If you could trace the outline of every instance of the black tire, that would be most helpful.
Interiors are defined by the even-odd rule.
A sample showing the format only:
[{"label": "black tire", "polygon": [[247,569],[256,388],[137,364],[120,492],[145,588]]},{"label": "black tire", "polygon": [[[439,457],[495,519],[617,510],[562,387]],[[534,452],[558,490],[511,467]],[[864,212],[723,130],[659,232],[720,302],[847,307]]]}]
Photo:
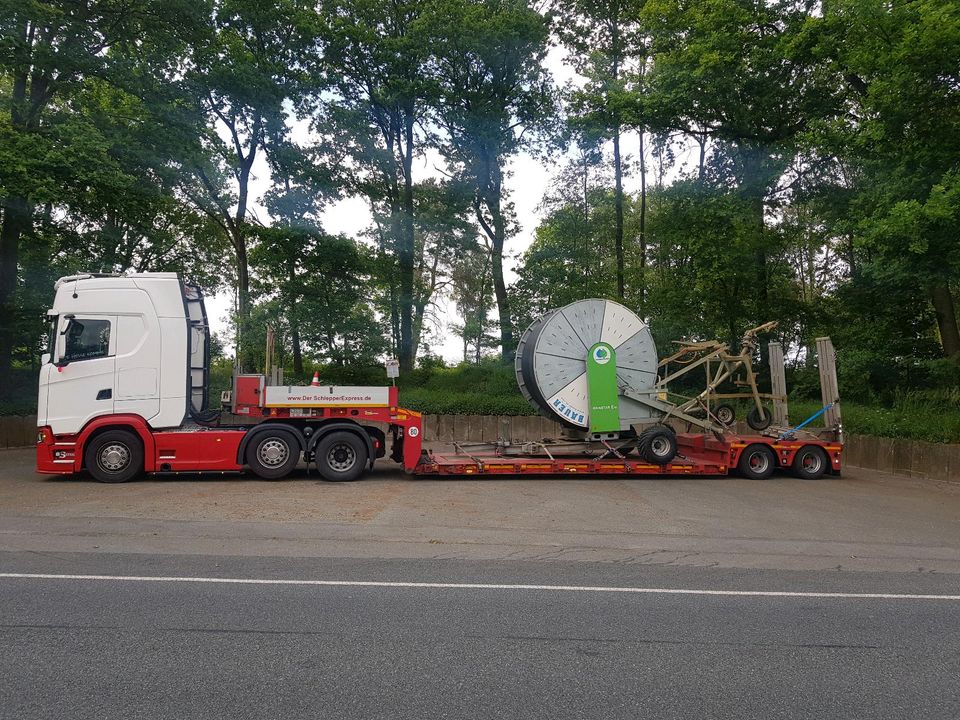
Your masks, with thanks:
[{"label": "black tire", "polygon": [[776,457],[772,450],[765,445],[753,444],[746,447],[741,454],[737,466],[741,475],[749,479],[760,480],[769,478],[773,473],[777,465]]},{"label": "black tire", "polygon": [[323,437],[316,446],[315,455],[315,461],[318,471],[325,480],[336,482],[344,482],[356,480],[363,473],[366,468],[369,457],[368,451],[365,441],[355,433],[344,431],[335,431]]},{"label": "black tire", "polygon": [[772,413],[766,408],[762,408],[763,416],[760,415],[760,411],[757,407],[753,407],[748,413],[746,417],[747,424],[753,429],[757,431],[761,431],[769,427],[772,422]]},{"label": "black tire", "polygon": [[274,480],[283,478],[290,474],[296,466],[300,459],[301,453],[300,445],[297,439],[291,432],[281,429],[259,432],[249,440],[245,453],[246,463],[254,474],[264,479]]},{"label": "black tire", "polygon": [[85,466],[95,480],[104,483],[118,483],[127,482],[142,474],[144,467],[144,452],[142,442],[136,434],[129,430],[109,430],[98,435],[89,442],[84,453]]},{"label": "black tire", "polygon": [[665,426],[657,426],[648,429],[641,433],[638,443],[638,451],[641,457],[649,463],[662,466],[671,462],[677,454],[677,439],[673,430]]},{"label": "black tire", "polygon": [[736,414],[734,408],[728,404],[719,404],[713,411],[714,418],[723,425],[728,427],[732,425],[736,422]]},{"label": "black tire", "polygon": [[825,473],[829,466],[829,460],[826,454],[821,448],[814,446],[804,446],[795,455],[792,465],[792,473],[797,477],[802,479],[815,480],[821,478]]}]

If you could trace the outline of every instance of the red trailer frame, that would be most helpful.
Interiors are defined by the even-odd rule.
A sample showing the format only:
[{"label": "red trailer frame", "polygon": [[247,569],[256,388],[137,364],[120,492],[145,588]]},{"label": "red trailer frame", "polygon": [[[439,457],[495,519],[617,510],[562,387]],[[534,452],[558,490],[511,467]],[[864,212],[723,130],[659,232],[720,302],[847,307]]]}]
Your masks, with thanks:
[{"label": "red trailer frame", "polygon": [[720,441],[711,435],[692,433],[678,434],[678,453],[674,461],[664,466],[650,464],[634,455],[626,455],[621,458],[608,456],[601,459],[581,457],[507,456],[496,452],[493,446],[481,452],[452,452],[427,451],[423,461],[414,471],[417,475],[448,476],[492,475],[544,475],[711,476],[729,475],[737,466],[745,449],[753,445],[765,445],[775,454],[779,468],[790,468],[798,452],[804,447],[815,446],[823,450],[830,462],[830,471],[837,476],[841,472],[841,444],[817,440],[779,440],[766,436],[732,435]]}]

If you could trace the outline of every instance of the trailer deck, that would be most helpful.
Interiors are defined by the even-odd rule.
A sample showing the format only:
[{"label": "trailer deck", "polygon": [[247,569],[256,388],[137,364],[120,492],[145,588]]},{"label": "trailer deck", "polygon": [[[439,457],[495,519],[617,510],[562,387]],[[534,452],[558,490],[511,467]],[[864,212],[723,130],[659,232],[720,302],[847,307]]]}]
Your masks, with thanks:
[{"label": "trailer deck", "polygon": [[780,468],[790,468],[798,451],[803,447],[816,446],[825,452],[830,462],[829,472],[837,476],[841,469],[841,444],[813,439],[782,440],[760,435],[730,435],[721,440],[701,433],[682,433],[677,435],[678,453],[674,461],[662,466],[651,464],[632,453],[617,455],[611,452],[602,457],[546,455],[506,455],[495,445],[465,448],[455,443],[449,450],[428,449],[413,472],[418,475],[449,476],[490,475],[543,475],[722,476],[730,474],[736,467],[744,450],[753,445],[764,445],[774,452]]}]

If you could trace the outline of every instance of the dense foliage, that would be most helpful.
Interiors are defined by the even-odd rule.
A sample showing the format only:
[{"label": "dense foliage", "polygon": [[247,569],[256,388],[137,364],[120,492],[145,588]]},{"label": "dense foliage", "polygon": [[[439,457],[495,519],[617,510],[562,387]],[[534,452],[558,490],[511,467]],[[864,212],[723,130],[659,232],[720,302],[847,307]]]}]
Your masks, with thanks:
[{"label": "dense foliage", "polygon": [[[42,352],[44,312],[56,277],[79,271],[175,270],[235,298],[230,344],[246,371],[262,368],[267,325],[278,338],[277,358],[294,379],[313,368],[374,368],[386,355],[399,357],[412,403],[433,411],[526,412],[510,377],[438,369],[430,348],[447,332],[461,337],[464,362],[480,365],[493,353],[509,363],[518,334],[538,312],[586,296],[618,298],[649,319],[662,350],[679,337],[737,339],[747,327],[775,318],[800,395],[808,395],[813,337],[830,334],[837,345],[842,395],[883,412],[921,407],[953,408],[960,383],[960,341],[955,304],[960,262],[960,4],[942,1],[806,0],[558,0],[546,6],[526,0],[127,0],[0,0],[0,376],[30,377]],[[510,243],[520,230],[510,195],[512,160],[522,153],[554,169],[533,242],[511,266]],[[324,228],[323,212],[349,197],[367,204],[374,222],[352,238]],[[15,382],[0,386],[0,409],[23,408],[30,402]],[[444,326],[437,317],[439,302],[456,309],[459,319]],[[554,81],[561,56],[575,79],[562,87]]]}]

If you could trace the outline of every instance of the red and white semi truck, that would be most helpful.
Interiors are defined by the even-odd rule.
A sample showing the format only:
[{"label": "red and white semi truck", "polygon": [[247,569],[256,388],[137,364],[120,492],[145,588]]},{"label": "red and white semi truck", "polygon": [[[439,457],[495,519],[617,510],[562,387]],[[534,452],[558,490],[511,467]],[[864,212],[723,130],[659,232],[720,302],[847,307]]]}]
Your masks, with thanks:
[{"label": "red and white semi truck", "polygon": [[[808,478],[840,470],[841,443],[812,437],[744,436],[703,432],[677,434],[653,421],[647,436],[628,427],[624,432],[589,432],[579,442],[536,440],[456,447],[451,452],[424,451],[421,414],[401,407],[396,387],[302,386],[268,385],[263,375],[236,375],[230,395],[230,416],[244,418],[226,425],[223,412],[209,410],[209,331],[202,290],[171,273],[139,273],[120,276],[84,274],[59,279],[50,318],[49,346],[39,374],[37,469],[40,473],[69,474],[86,470],[99,482],[126,482],[145,472],[192,473],[250,471],[263,478],[282,479],[302,461],[314,467],[328,480],[354,480],[372,467],[375,460],[387,455],[410,473],[432,476],[507,475],[725,475],[736,469],[751,477],[767,477],[776,467],[787,467]],[[568,414],[585,379],[570,381],[562,410]],[[641,390],[620,387],[626,394],[657,406],[654,393],[648,401]],[[614,328],[606,338],[630,356]]]}]

